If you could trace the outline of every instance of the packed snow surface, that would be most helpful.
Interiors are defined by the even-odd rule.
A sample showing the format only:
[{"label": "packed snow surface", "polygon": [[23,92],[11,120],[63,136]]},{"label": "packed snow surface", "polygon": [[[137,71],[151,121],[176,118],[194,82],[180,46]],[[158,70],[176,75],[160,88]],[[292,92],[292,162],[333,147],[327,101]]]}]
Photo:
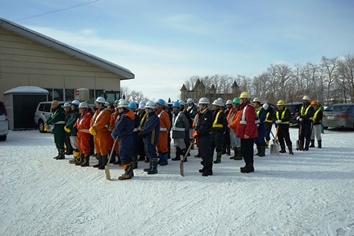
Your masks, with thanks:
[{"label": "packed snow surface", "polygon": [[[326,130],[323,136],[323,149],[313,148],[306,152],[295,151],[297,128],[290,129],[295,155],[284,154],[278,155],[270,154],[268,149],[264,158],[255,157],[255,172],[248,174],[240,173],[239,168],[244,165],[243,161],[230,160],[228,155],[223,155],[222,163],[213,165],[214,176],[202,177],[198,170],[201,166],[199,158],[195,158],[196,150],[192,150],[192,154],[185,164],[185,178],[179,175],[179,162],[169,161],[169,165],[158,168],[158,175],[147,175],[142,169],[147,167],[148,163],[140,162],[133,179],[120,182],[117,177],[123,173],[122,166],[110,165],[111,176],[115,181],[106,181],[104,172],[90,167],[85,168],[69,164],[68,160],[73,156],[67,156],[66,160],[53,160],[56,153],[52,133],[42,134],[37,131],[10,131],[7,142],[0,142],[0,183],[0,235],[176,235],[336,235],[354,235],[354,150],[353,145],[354,135],[353,131]],[[98,162],[91,156],[91,165]]]}]

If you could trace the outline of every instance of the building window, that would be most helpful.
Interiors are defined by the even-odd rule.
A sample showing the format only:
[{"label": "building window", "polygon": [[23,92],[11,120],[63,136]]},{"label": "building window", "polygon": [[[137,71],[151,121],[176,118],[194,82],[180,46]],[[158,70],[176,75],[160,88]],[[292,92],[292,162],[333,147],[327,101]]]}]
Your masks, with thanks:
[{"label": "building window", "polygon": [[53,100],[63,101],[64,97],[63,96],[63,89],[54,89],[53,94]]},{"label": "building window", "polygon": [[65,100],[63,101],[73,101],[74,99],[74,89],[66,89],[65,92]]}]

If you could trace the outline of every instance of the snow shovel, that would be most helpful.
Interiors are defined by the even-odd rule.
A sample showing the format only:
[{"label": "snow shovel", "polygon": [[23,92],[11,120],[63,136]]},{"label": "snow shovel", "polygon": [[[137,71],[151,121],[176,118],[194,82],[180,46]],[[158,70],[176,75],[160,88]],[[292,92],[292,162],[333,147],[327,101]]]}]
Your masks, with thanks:
[{"label": "snow shovel", "polygon": [[274,136],[272,130],[271,133],[273,137],[273,142],[270,147],[270,154],[275,154],[279,155],[279,145],[277,137],[278,136],[279,124],[276,129],[276,136]]},{"label": "snow shovel", "polygon": [[118,139],[118,136],[114,141],[113,146],[111,150],[109,158],[107,164],[105,166],[105,172],[106,178],[107,180],[111,180],[111,178],[109,168],[109,164],[111,160],[114,150],[114,149],[116,145],[116,143]]},{"label": "snow shovel", "polygon": [[191,149],[194,144],[194,140],[193,138],[193,142],[191,142],[186,152],[185,153],[185,154],[181,160],[180,165],[180,175],[184,177],[184,162],[187,157],[189,152],[190,152]]}]

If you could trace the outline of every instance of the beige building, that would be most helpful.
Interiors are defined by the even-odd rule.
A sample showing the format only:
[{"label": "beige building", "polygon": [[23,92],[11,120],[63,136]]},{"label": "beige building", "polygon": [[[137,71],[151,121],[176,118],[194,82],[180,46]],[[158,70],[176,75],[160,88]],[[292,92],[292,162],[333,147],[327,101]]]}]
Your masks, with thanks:
[{"label": "beige building", "polygon": [[[77,49],[29,29],[4,19],[0,18],[0,100],[4,101],[4,92],[18,86],[36,86],[49,90],[49,100],[55,99],[63,101],[70,101],[74,99],[75,89],[80,88],[88,88],[90,92],[90,101],[101,95],[104,91],[118,94],[118,99],[120,92],[120,80],[134,79],[134,74],[129,70],[120,66]],[[112,100],[112,98],[107,99]]]}]

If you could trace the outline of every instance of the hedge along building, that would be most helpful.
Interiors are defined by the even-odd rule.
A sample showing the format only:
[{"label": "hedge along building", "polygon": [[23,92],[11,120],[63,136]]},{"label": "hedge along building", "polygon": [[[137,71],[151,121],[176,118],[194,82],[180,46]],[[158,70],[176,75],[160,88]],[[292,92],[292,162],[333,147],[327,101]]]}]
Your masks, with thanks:
[{"label": "hedge along building", "polygon": [[70,46],[51,38],[7,20],[0,18],[0,100],[4,100],[4,92],[12,88],[19,86],[38,86],[48,90],[49,94],[48,99],[50,100],[54,99],[62,101],[70,101],[74,99],[76,88],[89,88],[90,98],[93,100],[105,91],[112,91],[120,93],[120,80],[134,79],[134,75],[130,70]]}]

